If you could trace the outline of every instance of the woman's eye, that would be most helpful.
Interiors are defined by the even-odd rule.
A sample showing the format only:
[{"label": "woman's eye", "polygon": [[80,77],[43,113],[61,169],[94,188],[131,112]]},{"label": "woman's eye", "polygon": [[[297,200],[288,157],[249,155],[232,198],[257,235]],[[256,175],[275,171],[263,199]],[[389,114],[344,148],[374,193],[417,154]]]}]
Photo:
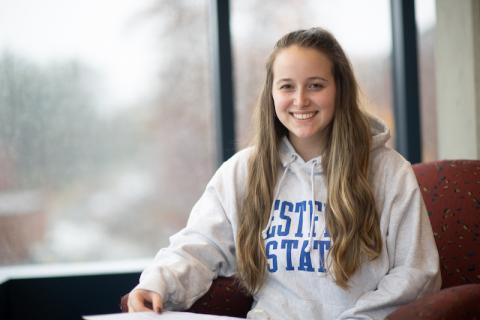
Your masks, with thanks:
[{"label": "woman's eye", "polygon": [[319,89],[323,88],[323,85],[319,83],[312,83],[311,85],[310,83],[310,88],[315,89]]},{"label": "woman's eye", "polygon": [[288,84],[284,84],[280,86],[280,89],[283,90],[289,90],[293,88],[292,85]]}]

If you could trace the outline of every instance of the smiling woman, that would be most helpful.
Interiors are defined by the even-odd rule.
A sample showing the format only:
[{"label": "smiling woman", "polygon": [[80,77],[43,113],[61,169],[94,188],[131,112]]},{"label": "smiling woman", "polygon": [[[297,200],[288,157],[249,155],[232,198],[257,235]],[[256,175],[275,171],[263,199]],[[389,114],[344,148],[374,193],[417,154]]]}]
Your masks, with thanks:
[{"label": "smiling woman", "polygon": [[274,102],[276,115],[280,121],[289,131],[289,139],[302,158],[307,161],[321,153],[326,143],[326,129],[331,123],[335,109],[335,98],[336,94],[332,63],[325,54],[317,50],[296,46],[292,46],[280,50],[274,55],[272,96]]},{"label": "smiling woman", "polygon": [[98,261],[139,258],[151,255],[160,243],[166,243],[168,235],[184,224],[193,201],[199,194],[214,166],[208,50],[208,1],[202,1],[67,1],[49,0],[40,2],[27,0],[15,1],[0,2],[0,265]]}]

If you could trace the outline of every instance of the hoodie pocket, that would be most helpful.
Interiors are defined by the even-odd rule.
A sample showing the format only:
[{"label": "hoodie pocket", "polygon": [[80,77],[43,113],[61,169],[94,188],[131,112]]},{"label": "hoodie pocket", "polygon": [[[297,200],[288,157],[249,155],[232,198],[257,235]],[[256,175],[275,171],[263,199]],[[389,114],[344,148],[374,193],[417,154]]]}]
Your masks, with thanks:
[{"label": "hoodie pocket", "polygon": [[331,291],[326,289],[324,290],[316,289],[311,292],[310,298],[301,297],[295,293],[280,286],[271,285],[262,290],[256,298],[256,302],[253,308],[248,314],[247,319],[270,319],[274,320],[291,319],[334,319],[339,316],[342,312],[349,308],[349,304],[337,303],[345,299],[336,299],[340,297],[333,297]]}]

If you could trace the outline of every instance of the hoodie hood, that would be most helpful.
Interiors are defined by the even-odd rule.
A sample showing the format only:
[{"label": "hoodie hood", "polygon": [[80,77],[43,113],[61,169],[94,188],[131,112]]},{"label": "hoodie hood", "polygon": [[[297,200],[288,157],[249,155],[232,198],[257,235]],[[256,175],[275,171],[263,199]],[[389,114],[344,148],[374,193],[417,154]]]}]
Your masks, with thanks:
[{"label": "hoodie hood", "polygon": [[390,138],[390,130],[382,120],[371,115],[366,115],[370,126],[370,130],[372,137],[372,142],[371,151],[381,147],[385,146],[387,142]]}]

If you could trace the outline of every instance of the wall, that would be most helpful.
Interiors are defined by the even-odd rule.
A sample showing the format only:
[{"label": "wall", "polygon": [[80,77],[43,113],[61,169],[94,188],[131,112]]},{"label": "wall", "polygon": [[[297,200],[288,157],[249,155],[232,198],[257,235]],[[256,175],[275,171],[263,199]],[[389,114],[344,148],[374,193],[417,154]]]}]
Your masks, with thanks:
[{"label": "wall", "polygon": [[436,31],[436,64],[438,153],[438,159],[478,159],[480,155],[480,1],[472,0],[453,1],[449,0],[437,0],[436,5],[437,24]]}]

